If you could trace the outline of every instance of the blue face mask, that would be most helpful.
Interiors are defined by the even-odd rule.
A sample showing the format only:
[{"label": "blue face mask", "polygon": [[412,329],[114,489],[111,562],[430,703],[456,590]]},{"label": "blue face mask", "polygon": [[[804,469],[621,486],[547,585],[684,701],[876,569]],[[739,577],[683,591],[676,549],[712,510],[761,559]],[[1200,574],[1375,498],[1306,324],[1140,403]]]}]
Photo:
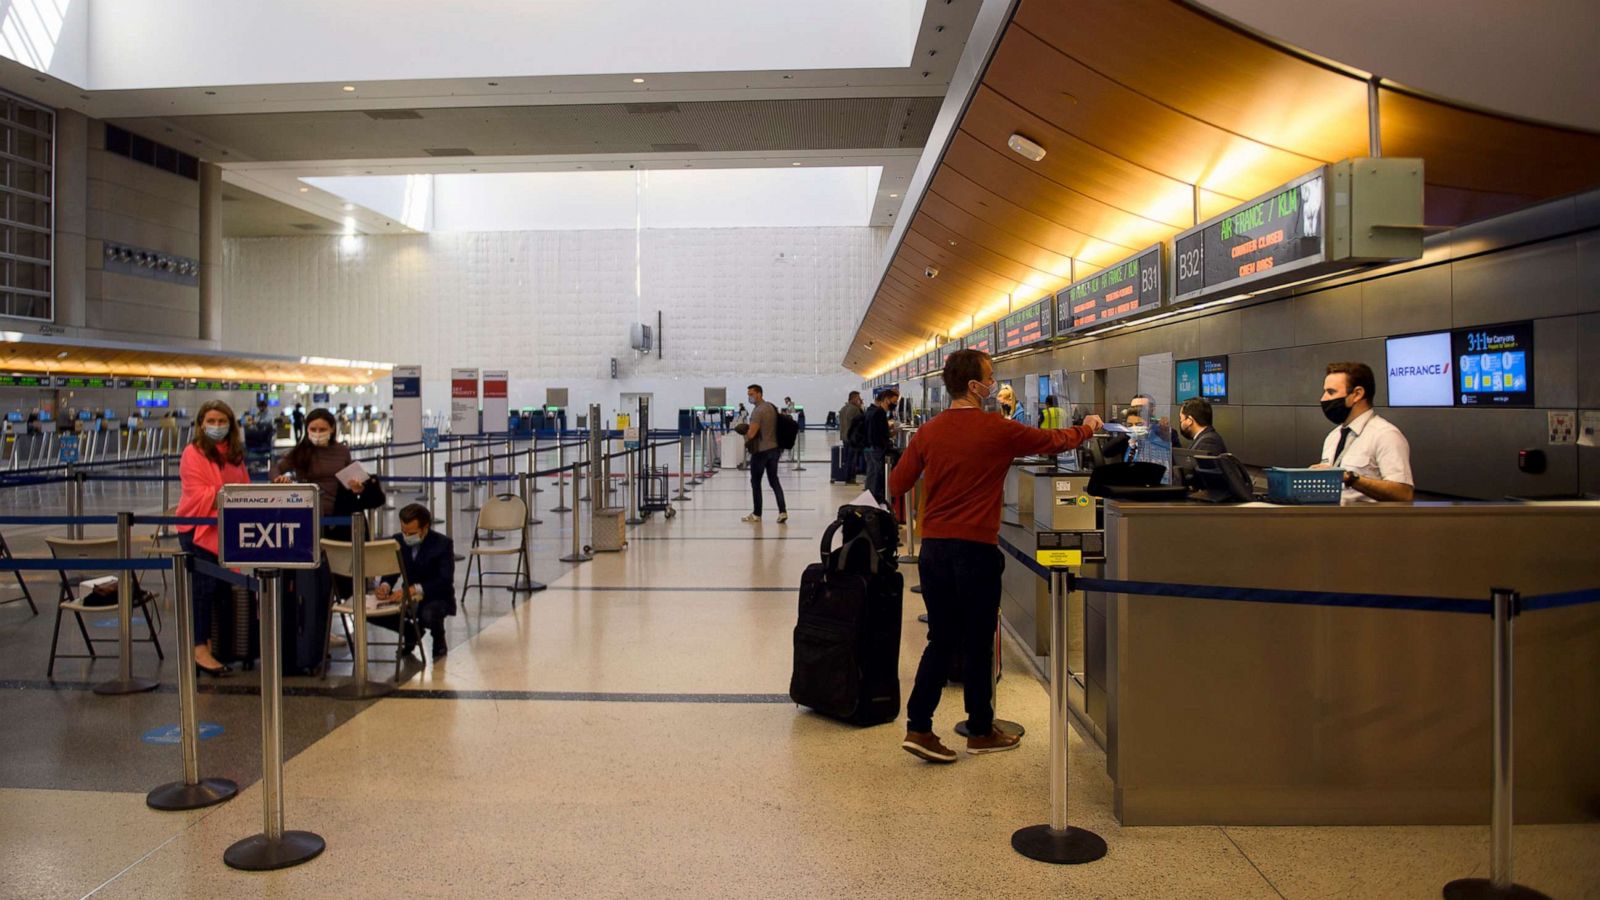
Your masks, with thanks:
[{"label": "blue face mask", "polygon": [[231,430],[229,426],[205,426],[203,430],[206,436],[213,442],[221,442],[226,438]]}]

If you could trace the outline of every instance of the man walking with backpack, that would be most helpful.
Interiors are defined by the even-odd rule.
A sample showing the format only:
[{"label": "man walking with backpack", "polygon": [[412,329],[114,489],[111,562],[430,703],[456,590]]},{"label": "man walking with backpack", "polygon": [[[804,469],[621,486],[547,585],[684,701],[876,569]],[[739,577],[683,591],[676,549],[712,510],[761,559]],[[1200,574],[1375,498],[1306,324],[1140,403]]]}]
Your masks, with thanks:
[{"label": "man walking with backpack", "polygon": [[995,729],[991,676],[1004,556],[997,544],[1005,477],[1016,456],[1057,454],[1089,440],[1102,423],[1097,416],[1086,416],[1083,426],[1041,431],[998,414],[997,389],[989,356],[977,350],[962,350],[950,355],[942,372],[951,406],[917,431],[890,477],[889,492],[896,497],[913,489],[919,477],[924,479],[923,537],[918,568],[928,615],[928,640],[907,705],[907,731],[901,747],[927,762],[952,763],[958,757],[934,734],[932,720],[956,650],[964,652],[965,669],[963,685],[968,726],[967,753],[978,754],[1014,749],[1020,738]]},{"label": "man walking with backpack", "polygon": [[[778,508],[777,522],[781,524],[787,521],[786,503],[779,477],[779,458],[784,448],[781,439],[786,429],[789,447],[794,445],[793,429],[780,428],[783,417],[772,403],[764,401],[762,387],[756,383],[747,387],[747,395],[751,408],[748,428],[745,435],[748,451],[753,500],[753,512],[740,520],[747,523],[761,522],[763,503],[761,481],[764,473],[773,490]],[[794,421],[790,417],[787,422],[792,426]]]}]

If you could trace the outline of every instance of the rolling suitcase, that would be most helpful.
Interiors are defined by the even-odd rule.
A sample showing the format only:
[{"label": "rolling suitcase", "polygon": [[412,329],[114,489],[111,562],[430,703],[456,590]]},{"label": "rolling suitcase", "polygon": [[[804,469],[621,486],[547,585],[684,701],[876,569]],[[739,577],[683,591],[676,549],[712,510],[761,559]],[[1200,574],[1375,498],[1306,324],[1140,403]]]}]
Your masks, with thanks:
[{"label": "rolling suitcase", "polygon": [[[877,508],[846,506],[824,533],[821,544],[821,561],[807,566],[800,586],[798,622],[794,631],[794,664],[789,694],[794,702],[818,712],[853,724],[867,726],[892,721],[898,716],[901,704],[898,666],[903,579],[894,562],[896,546],[893,523],[883,524],[888,515]],[[839,549],[829,549],[833,538],[842,529],[845,535]]]},{"label": "rolling suitcase", "polygon": [[842,445],[836,445],[831,448],[830,467],[830,483],[844,483],[850,481],[852,475],[850,461],[850,450]]},{"label": "rolling suitcase", "polygon": [[282,614],[282,658],[284,673],[290,675],[307,675],[320,673],[325,661],[331,617],[331,571],[325,561],[319,568],[294,570],[288,574]]},{"label": "rolling suitcase", "polygon": [[255,595],[245,588],[231,585],[228,593],[218,602],[211,619],[211,644],[215,658],[224,664],[237,663],[246,669],[252,668],[259,656],[259,623]]}]

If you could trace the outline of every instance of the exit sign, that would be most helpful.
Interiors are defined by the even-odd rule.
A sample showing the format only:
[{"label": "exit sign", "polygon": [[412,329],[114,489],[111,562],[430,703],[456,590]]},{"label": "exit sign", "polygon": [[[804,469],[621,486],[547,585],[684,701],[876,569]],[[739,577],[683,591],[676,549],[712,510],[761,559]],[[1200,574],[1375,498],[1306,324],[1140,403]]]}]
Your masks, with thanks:
[{"label": "exit sign", "polygon": [[320,490],[316,485],[279,484],[238,484],[223,486],[219,506],[219,558],[223,566],[244,568],[316,568],[320,559]]}]

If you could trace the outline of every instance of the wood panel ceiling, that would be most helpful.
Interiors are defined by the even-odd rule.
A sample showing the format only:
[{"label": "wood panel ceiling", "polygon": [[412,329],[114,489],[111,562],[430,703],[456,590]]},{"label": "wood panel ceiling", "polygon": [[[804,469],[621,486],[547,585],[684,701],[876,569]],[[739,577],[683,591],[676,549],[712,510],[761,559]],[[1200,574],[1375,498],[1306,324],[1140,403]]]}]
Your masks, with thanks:
[{"label": "wood panel ceiling", "polygon": [[[926,348],[935,337],[948,338],[1069,283],[1195,223],[1240,203],[1318,166],[1368,153],[1367,85],[1364,77],[1316,62],[1231,27],[1178,0],[1020,0],[923,193],[907,211],[899,246],[843,360],[847,367],[869,377]],[[1379,89],[1383,153],[1425,160],[1427,225],[1451,227],[1600,185],[1600,135],[1536,124],[1452,105],[1385,84]],[[1006,147],[1014,132],[1045,146],[1047,157],[1034,164]]]},{"label": "wood panel ceiling", "polygon": [[195,378],[213,380],[349,385],[369,384],[389,375],[388,369],[304,363],[294,360],[111,345],[98,346],[25,340],[0,342],[0,372],[167,378]]}]

